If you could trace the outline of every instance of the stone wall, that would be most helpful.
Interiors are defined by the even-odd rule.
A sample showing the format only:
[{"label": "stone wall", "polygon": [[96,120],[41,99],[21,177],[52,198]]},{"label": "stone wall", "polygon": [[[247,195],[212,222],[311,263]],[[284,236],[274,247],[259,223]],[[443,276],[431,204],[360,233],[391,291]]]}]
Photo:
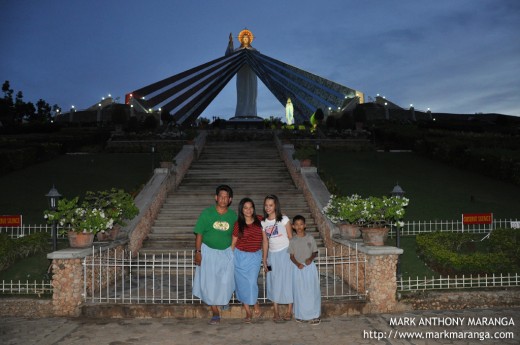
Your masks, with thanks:
[{"label": "stone wall", "polygon": [[11,316],[37,318],[46,317],[50,317],[54,316],[53,308],[51,299],[22,298],[21,298],[15,297],[17,298],[0,298],[0,317],[4,317]]},{"label": "stone wall", "polygon": [[74,258],[72,259],[53,259],[52,266],[53,277],[52,281],[53,291],[52,306],[53,314],[56,316],[80,316],[80,306],[82,302],[83,278],[83,269],[80,258]]},{"label": "stone wall", "polygon": [[465,290],[445,292],[446,291],[420,291],[403,293],[401,301],[411,309],[416,310],[448,310],[478,308],[509,307],[520,307],[520,288],[511,288],[506,290],[502,289],[498,290],[496,289],[484,291],[480,290]]}]

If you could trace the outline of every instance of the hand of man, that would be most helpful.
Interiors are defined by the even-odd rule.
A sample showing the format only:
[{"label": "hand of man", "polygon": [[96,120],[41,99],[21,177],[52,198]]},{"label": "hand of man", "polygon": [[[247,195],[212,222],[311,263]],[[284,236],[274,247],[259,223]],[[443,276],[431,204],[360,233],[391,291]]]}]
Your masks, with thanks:
[{"label": "hand of man", "polygon": [[200,252],[196,252],[195,255],[194,260],[194,264],[198,266],[200,266],[202,260],[202,256]]}]

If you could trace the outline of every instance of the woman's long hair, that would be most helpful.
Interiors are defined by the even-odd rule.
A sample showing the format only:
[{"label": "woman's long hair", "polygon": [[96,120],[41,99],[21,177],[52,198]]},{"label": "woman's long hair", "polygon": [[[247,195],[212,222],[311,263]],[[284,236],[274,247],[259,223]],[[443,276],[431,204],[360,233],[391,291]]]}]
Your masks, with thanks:
[{"label": "woman's long hair", "polygon": [[237,221],[238,223],[239,237],[242,237],[245,227],[247,226],[246,221],[244,214],[243,209],[246,203],[249,202],[252,204],[253,210],[253,215],[252,213],[253,220],[253,224],[260,226],[261,226],[260,220],[259,219],[256,213],[256,208],[254,203],[251,199],[246,197],[240,200],[238,208],[238,216]]},{"label": "woman's long hair", "polygon": [[264,219],[267,220],[268,218],[268,216],[266,212],[265,211],[265,202],[270,199],[271,200],[273,200],[275,204],[275,209],[276,221],[278,222],[282,221],[282,217],[283,217],[281,210],[281,208],[278,197],[276,195],[272,194],[268,195],[267,195],[264,200],[264,206],[263,210],[264,214]]}]

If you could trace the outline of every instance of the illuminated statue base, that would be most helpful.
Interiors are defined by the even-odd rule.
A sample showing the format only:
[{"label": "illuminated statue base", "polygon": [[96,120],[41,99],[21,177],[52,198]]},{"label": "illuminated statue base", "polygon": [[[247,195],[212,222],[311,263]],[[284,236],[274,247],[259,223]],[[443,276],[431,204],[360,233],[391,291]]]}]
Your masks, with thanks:
[{"label": "illuminated statue base", "polygon": [[226,122],[226,128],[239,129],[264,129],[264,119],[260,117],[256,116],[235,116],[231,118]]}]

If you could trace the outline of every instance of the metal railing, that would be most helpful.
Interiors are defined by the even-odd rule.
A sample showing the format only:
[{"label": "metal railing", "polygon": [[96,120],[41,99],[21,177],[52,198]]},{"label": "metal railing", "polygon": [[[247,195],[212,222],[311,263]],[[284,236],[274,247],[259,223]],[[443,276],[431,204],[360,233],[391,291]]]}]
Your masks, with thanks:
[{"label": "metal railing", "polygon": [[[43,232],[47,233],[52,234],[52,225],[46,224],[41,224],[27,225],[23,225],[18,227],[0,227],[0,233],[6,233],[11,238],[17,238],[26,236],[34,233]],[[66,238],[66,235],[59,234],[63,228],[58,226],[57,230],[58,238]]]},{"label": "metal railing", "polygon": [[[406,221],[401,229],[401,236],[412,236],[417,234],[437,231],[454,232],[461,232],[465,231],[475,233],[487,233],[491,229],[520,227],[520,219],[494,219],[492,225],[486,224],[463,225],[461,219],[458,220],[436,220],[414,221]],[[22,237],[37,232],[43,232],[52,233],[52,226],[47,224],[35,224],[33,225],[23,225],[19,227],[0,227],[0,233],[6,233],[12,238]],[[389,232],[389,236],[395,236],[395,228],[393,225]],[[58,227],[58,238],[64,238],[67,236],[60,234],[62,227]]]},{"label": "metal railing", "polygon": [[428,277],[420,278],[408,278],[398,280],[397,285],[398,291],[436,290],[483,288],[499,288],[520,286],[520,276],[517,272],[512,274],[468,275],[449,277],[443,277],[443,276],[427,278]]},{"label": "metal railing", "polygon": [[[438,231],[445,232],[458,232],[481,233],[488,233],[493,229],[503,228],[508,229],[516,227],[520,224],[519,219],[494,219],[492,224],[481,224],[463,225],[462,220],[457,220],[410,221],[404,222],[404,225],[401,229],[400,236],[414,236],[418,234]],[[395,226],[392,226],[389,232],[389,236],[395,236]]]},{"label": "metal railing", "polygon": [[[166,254],[155,255],[139,254],[133,258],[130,252],[122,251],[104,251],[99,250],[83,260],[84,270],[84,295],[85,301],[93,303],[124,303],[128,304],[149,303],[175,303],[190,304],[201,303],[200,299],[192,295],[193,278],[195,271],[193,250],[176,251]],[[317,265],[320,279],[322,298],[347,298],[361,300],[366,298],[365,289],[356,290],[355,287],[364,286],[365,269],[366,257],[357,255],[357,251],[344,249],[340,251],[326,251],[318,256],[315,261]],[[259,268],[259,303],[267,302],[266,294],[265,273]],[[231,303],[239,303],[234,297]]]},{"label": "metal railing", "polygon": [[7,281],[3,280],[0,285],[0,294],[5,295],[39,295],[37,296],[46,295],[51,295],[53,290],[51,281],[41,280],[43,281],[37,281],[35,280],[31,282],[27,280],[26,282],[18,281]]}]

